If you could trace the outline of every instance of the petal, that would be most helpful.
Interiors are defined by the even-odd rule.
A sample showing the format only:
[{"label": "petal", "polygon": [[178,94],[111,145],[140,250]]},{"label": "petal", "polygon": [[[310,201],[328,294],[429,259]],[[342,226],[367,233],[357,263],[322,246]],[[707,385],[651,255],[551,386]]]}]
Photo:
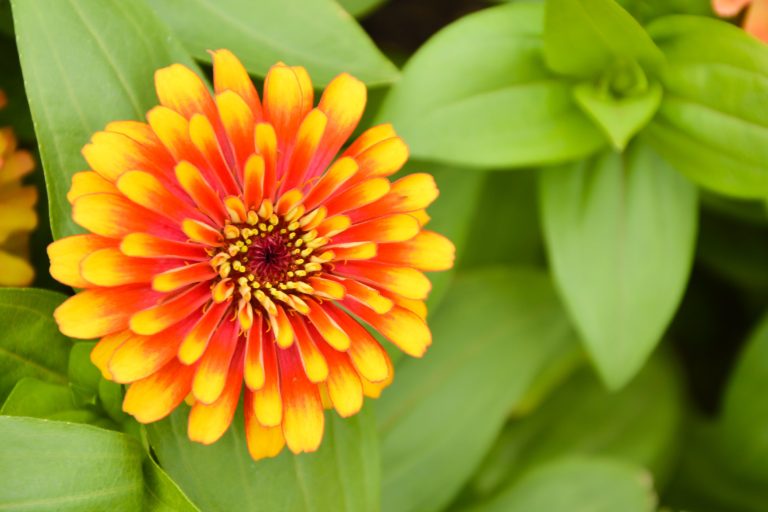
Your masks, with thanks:
[{"label": "petal", "polygon": [[310,452],[315,451],[319,446],[322,439],[324,424],[324,417],[323,408],[317,386],[309,381],[305,375],[296,348],[278,350],[280,370],[280,384],[284,407],[283,431],[287,445],[293,453]]},{"label": "petal", "polygon": [[[304,318],[295,315],[291,317],[291,321],[295,334],[301,362],[306,376],[311,382],[318,383],[325,381],[328,377],[329,373],[328,365],[309,331],[315,329],[307,325]],[[317,332],[317,339],[325,343]]]},{"label": "petal", "polygon": [[227,217],[227,213],[219,195],[205,178],[198,168],[186,161],[182,161],[175,167],[175,174],[178,181],[182,188],[190,197],[200,210],[214,220],[217,225],[224,226],[224,221]]},{"label": "petal", "polygon": [[355,279],[402,296],[407,298],[421,300],[427,297],[431,289],[431,284],[428,278],[421,272],[412,268],[391,266],[368,261],[351,261],[335,264],[334,273]]},{"label": "petal", "polygon": [[357,209],[375,202],[385,196],[390,191],[390,184],[388,180],[384,178],[375,178],[360,182],[348,188],[341,193],[333,197],[323,205],[327,208],[328,216]]},{"label": "petal", "polygon": [[244,191],[243,196],[244,202],[247,208],[252,209],[258,208],[264,197],[265,159],[260,155],[254,155],[249,157],[245,164],[244,177]]},{"label": "petal", "polygon": [[423,209],[430,205],[438,196],[439,192],[433,177],[424,173],[415,173],[395,181],[392,185],[388,194],[374,202],[348,213],[354,221],[358,221],[396,213],[405,213]]},{"label": "petal", "polygon": [[[130,233],[124,237],[120,245],[120,249],[125,255],[140,258],[170,258],[197,261],[203,260],[207,261],[209,257],[202,246],[198,245],[175,241],[165,239],[144,233]],[[115,240],[103,238],[101,240],[109,240],[114,244]]]},{"label": "petal", "polygon": [[155,72],[155,87],[160,104],[177,112],[189,120],[195,114],[200,113],[212,119],[216,118],[216,107],[205,84],[197,74],[187,67],[179,64],[174,64],[165,68],[160,69]]},{"label": "petal", "polygon": [[263,387],[265,382],[265,375],[262,357],[262,345],[264,341],[265,334],[263,330],[262,319],[262,315],[257,315],[254,319],[254,323],[249,330],[246,343],[244,362],[244,377],[247,387],[252,390],[257,390]]},{"label": "petal", "polygon": [[230,91],[224,91],[216,95],[216,102],[225,132],[231,145],[237,169],[243,170],[247,159],[255,151],[254,136],[255,127],[253,114],[247,103],[237,93]]},{"label": "petal", "polygon": [[2,174],[0,174],[0,186],[16,182],[23,177],[31,172],[35,167],[35,161],[30,152],[22,150],[18,150],[7,155],[2,162]]},{"label": "petal", "polygon": [[0,285],[18,287],[28,286],[33,281],[35,274],[34,270],[28,261],[22,257],[12,254],[0,249],[0,268],[2,268],[2,272],[0,275]]},{"label": "petal", "polygon": [[377,244],[370,242],[358,242],[338,246],[340,245],[329,246],[328,248],[333,251],[335,261],[358,260],[368,260],[376,257],[378,250]]},{"label": "petal", "polygon": [[153,288],[157,291],[168,292],[174,291],[185,286],[211,280],[218,275],[207,261],[197,263],[183,266],[171,269],[157,275],[153,278],[152,283]]},{"label": "petal", "polygon": [[274,195],[277,190],[277,160],[278,148],[277,136],[274,127],[268,123],[257,123],[255,131],[255,143],[258,154],[263,157],[265,166],[264,175],[264,197],[270,199],[274,199]]},{"label": "petal", "polygon": [[375,177],[386,177],[400,170],[408,159],[409,153],[408,148],[402,140],[398,137],[393,137],[377,143],[363,151],[355,157],[359,167],[359,171],[356,179],[363,179]]},{"label": "petal", "polygon": [[181,234],[176,227],[170,224],[166,219],[143,208],[123,197],[111,194],[98,193],[83,196],[77,199],[73,205],[72,216],[75,222],[92,233],[112,238],[120,238],[132,232],[145,232],[177,239]]},{"label": "petal", "polygon": [[125,255],[118,249],[114,247],[109,247],[92,252],[80,262],[80,270],[82,277],[92,285],[109,287],[150,282],[154,274],[166,270],[169,266],[169,262],[164,260],[145,258],[135,258]]},{"label": "petal", "polygon": [[262,109],[257,91],[246,70],[242,64],[233,53],[225,49],[220,49],[212,53],[214,81],[214,89],[217,94],[229,90],[235,92],[244,100],[251,110],[254,119],[260,119],[262,116]]},{"label": "petal", "polygon": [[187,321],[175,325],[160,333],[150,336],[144,336],[131,333],[119,346],[113,353],[108,362],[108,367],[111,379],[119,383],[129,383],[145,378],[158,371],[170,361],[175,358],[179,346],[186,332],[191,327],[192,321]]},{"label": "petal", "polygon": [[324,298],[333,299],[342,299],[345,295],[345,289],[343,285],[338,282],[328,279],[320,277],[311,277],[307,280],[314,290],[314,294]]},{"label": "petal", "polygon": [[133,314],[130,319],[130,329],[138,334],[150,335],[155,334],[179,322],[202,308],[204,304],[210,300],[210,290],[207,283],[201,283],[181,293],[166,299],[161,303]]},{"label": "petal", "polygon": [[751,5],[747,13],[744,23],[744,28],[746,31],[762,41],[768,43],[768,1],[764,0],[754,0]]},{"label": "petal", "polygon": [[346,290],[345,297],[348,297],[358,302],[379,314],[387,313],[394,305],[391,299],[384,296],[374,287],[368,286],[353,279],[336,278],[334,275],[333,279],[337,279]]},{"label": "petal", "polygon": [[359,412],[363,404],[363,387],[357,372],[350,361],[350,357],[345,352],[339,352],[324,343],[319,344],[320,350],[327,361],[329,370],[327,381],[328,393],[333,406],[341,417],[349,417]]},{"label": "petal", "polygon": [[225,316],[229,307],[229,303],[224,302],[222,303],[213,303],[206,309],[192,329],[187,333],[179,349],[178,356],[183,363],[190,365],[198,361],[203,354],[212,336]]},{"label": "petal", "polygon": [[261,425],[255,415],[255,395],[246,389],[245,398],[245,421],[246,439],[249,452],[252,458],[257,461],[263,458],[275,457],[281,452],[285,444],[285,440],[280,426],[266,427]]},{"label": "petal", "polygon": [[217,247],[221,245],[223,240],[222,234],[217,230],[208,224],[191,219],[185,219],[182,224],[182,231],[191,240],[208,246]]},{"label": "petal", "polygon": [[358,166],[354,159],[350,158],[343,158],[336,161],[325,174],[323,174],[315,185],[308,193],[303,203],[308,211],[313,209],[327,200],[333,194],[338,190],[353,176],[358,172]]},{"label": "petal", "polygon": [[173,359],[159,371],[144,379],[132,383],[126,393],[123,403],[123,411],[134,416],[140,423],[149,423],[160,420],[168,415],[182,402],[189,392],[194,368],[181,364],[178,360]]},{"label": "petal", "polygon": [[151,148],[140,143],[130,137],[120,133],[102,131],[94,134],[90,142],[84,146],[82,153],[91,168],[108,181],[113,182],[122,174],[130,170],[144,170],[157,175],[163,174],[165,169],[173,163],[166,151]]},{"label": "petal", "polygon": [[191,409],[188,420],[188,436],[190,440],[209,445],[218,440],[230,426],[238,404],[243,381],[242,370],[242,351],[233,357],[232,364],[227,375],[225,386],[218,399],[209,405],[198,401]]},{"label": "petal", "polygon": [[217,400],[223,392],[232,360],[238,345],[239,334],[238,329],[238,324],[233,321],[224,319],[214,333],[198,365],[192,385],[192,391],[196,399],[206,404],[210,404]]},{"label": "petal", "polygon": [[126,329],[130,318],[135,312],[157,303],[161,295],[153,291],[147,286],[139,286],[132,285],[116,288],[98,288],[81,292],[67,300],[55,310],[54,316],[62,333],[71,337],[83,339],[92,339]]},{"label": "petal", "polygon": [[83,259],[92,253],[101,249],[118,246],[117,240],[90,234],[82,234],[59,239],[48,246],[47,251],[50,262],[50,273],[58,282],[77,288],[86,288],[92,285],[83,278],[80,272],[80,264]]},{"label": "petal", "polygon": [[743,8],[752,3],[752,0],[712,0],[712,4],[715,11],[720,17],[732,17],[739,13]]},{"label": "petal", "polygon": [[362,325],[339,308],[330,308],[329,311],[336,321],[350,334],[351,342],[350,347],[347,352],[351,362],[362,377],[369,381],[376,382],[386,380],[390,375],[390,366],[389,357],[384,349]]},{"label": "petal", "polygon": [[273,341],[264,338],[262,345],[262,350],[263,366],[265,374],[265,381],[263,386],[258,390],[253,392],[254,400],[254,412],[260,424],[269,427],[280,425],[283,418],[283,400],[281,396],[280,379],[280,369],[279,369],[275,345]]},{"label": "petal", "polygon": [[284,308],[280,306],[276,306],[276,313],[274,316],[270,315],[270,320],[274,338],[278,346],[282,348],[286,348],[291,346],[294,340],[294,331]]},{"label": "petal", "polygon": [[232,170],[234,166],[234,156],[228,142],[222,144],[218,139],[214,127],[209,118],[200,114],[192,116],[189,125],[189,135],[193,143],[200,153],[204,156],[212,175],[221,185],[227,194],[235,194],[239,192],[239,186]]},{"label": "petal", "polygon": [[412,216],[405,214],[395,214],[382,217],[380,217],[353,225],[342,233],[333,237],[332,243],[337,244],[368,241],[381,243],[390,242],[399,242],[408,240],[417,235],[420,229],[418,221]]},{"label": "petal", "polygon": [[313,109],[309,113],[303,120],[298,129],[295,144],[292,150],[290,160],[283,178],[282,190],[289,190],[297,187],[304,183],[307,171],[311,162],[314,157],[324,133],[327,125],[327,119],[324,113],[317,109]]},{"label": "petal", "polygon": [[178,224],[186,218],[195,218],[202,219],[201,215],[188,203],[179,199],[166,188],[160,181],[150,174],[142,171],[127,171],[116,182],[117,187],[128,199],[141,206]]},{"label": "petal", "polygon": [[452,269],[455,259],[455,248],[452,242],[443,236],[431,231],[421,231],[418,235],[408,241],[389,244],[382,244],[378,246],[377,262],[386,263],[394,265],[412,267],[424,271],[442,271]]},{"label": "petal", "polygon": [[[271,67],[265,79],[264,86],[264,116],[273,126],[277,137],[278,151],[282,156],[282,165],[286,165],[290,153],[289,149],[294,140],[298,128],[305,115],[311,108],[311,97],[308,105],[304,105],[307,98],[306,94],[312,92],[303,90],[302,84],[303,80],[294,68],[279,64]],[[282,170],[278,168],[278,176]]]},{"label": "petal", "polygon": [[91,352],[90,358],[93,363],[101,372],[103,377],[108,380],[112,380],[113,377],[109,368],[109,361],[116,350],[126,340],[135,335],[129,330],[123,330],[118,332],[104,336],[94,347]]},{"label": "petal", "polygon": [[328,313],[327,308],[312,300],[306,302],[310,308],[307,316],[309,320],[326,342],[334,348],[343,351],[348,349],[350,344],[350,340],[349,336],[335,321]]},{"label": "petal", "polygon": [[379,315],[351,300],[346,299],[341,302],[351,312],[359,317],[406,353],[414,357],[421,357],[432,342],[431,332],[424,321],[412,312],[399,306],[395,306],[392,310],[385,314]]},{"label": "petal", "polygon": [[79,197],[90,194],[99,193],[119,194],[119,192],[112,182],[108,181],[97,173],[92,171],[84,171],[76,173],[72,176],[72,185],[67,195],[67,199],[72,205]]},{"label": "petal", "polygon": [[380,142],[397,136],[393,126],[389,123],[374,126],[364,131],[342,154],[343,157],[355,157],[367,149]]}]

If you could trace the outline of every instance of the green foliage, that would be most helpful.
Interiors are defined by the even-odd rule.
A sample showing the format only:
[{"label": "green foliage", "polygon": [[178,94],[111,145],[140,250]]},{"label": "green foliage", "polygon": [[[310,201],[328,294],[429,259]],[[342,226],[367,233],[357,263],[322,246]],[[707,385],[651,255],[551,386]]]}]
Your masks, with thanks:
[{"label": "green foliage", "polygon": [[398,367],[395,382],[379,401],[377,409],[382,446],[384,510],[402,512],[440,510],[459,491],[499,432],[508,412],[520,401],[537,375],[572,347],[573,337],[547,276],[533,270],[496,269],[473,272],[458,277],[431,323],[436,342],[424,360],[404,360]]},{"label": "green foliage", "polygon": [[679,303],[691,268],[697,225],[696,190],[646,145],[638,143],[623,154],[607,152],[588,160],[564,167],[547,170],[541,176],[541,203],[544,232],[552,269],[565,302],[591,356],[606,384],[614,389],[622,386],[637,372],[660,339]]},{"label": "green foliage", "polygon": [[317,453],[295,456],[286,450],[278,457],[255,463],[250,457],[245,446],[244,427],[242,412],[237,413],[230,428],[221,440],[208,447],[186,440],[187,409],[181,407],[167,419],[148,427],[150,440],[163,467],[201,510],[208,511],[254,510],[309,511],[337,510],[342,511],[377,510],[380,497],[380,478],[378,466],[378,447],[373,417],[368,410],[348,420],[343,420],[330,413],[326,417],[326,431],[322,446]]},{"label": "green foliage", "polygon": [[389,83],[398,77],[396,68],[376,47],[359,25],[332,0],[307,0],[300,2],[286,2],[282,0],[261,0],[255,4],[249,0],[149,0],[149,3],[180,38],[195,58],[210,62],[209,50],[228,48],[237,54],[250,72],[263,77],[273,63],[282,60],[291,65],[301,65],[306,67],[316,85],[325,85],[340,72],[348,72],[371,85]]}]

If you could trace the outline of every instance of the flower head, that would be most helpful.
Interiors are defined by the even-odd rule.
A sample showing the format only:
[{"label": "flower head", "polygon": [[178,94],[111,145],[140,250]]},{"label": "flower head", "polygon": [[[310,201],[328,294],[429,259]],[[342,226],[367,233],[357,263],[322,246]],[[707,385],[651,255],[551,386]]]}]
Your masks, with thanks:
[{"label": "flower head", "polygon": [[[37,201],[37,191],[35,187],[22,184],[22,178],[34,169],[34,159],[29,152],[17,149],[17,141],[12,128],[0,128],[0,286],[25,286],[30,284],[34,277],[34,271],[27,260],[29,233],[37,224],[35,205]],[[0,108],[6,104],[6,96],[0,90]]]},{"label": "flower head", "polygon": [[743,23],[744,29],[748,32],[764,42],[768,42],[768,0],[712,0],[713,8],[718,15],[722,17],[734,17],[746,8],[747,9]]},{"label": "flower head", "polygon": [[253,458],[277,455],[285,443],[294,453],[316,450],[322,438],[325,405],[345,417],[360,411],[364,395],[377,396],[394,376],[387,353],[362,324],[367,324],[411,356],[421,356],[431,342],[424,303],[431,285],[422,272],[450,269],[455,249],[446,238],[421,228],[429,220],[424,208],[438,196],[435,183],[428,174],[411,174],[392,183],[386,178],[399,170],[407,159],[407,147],[388,124],[370,128],[338,156],[361,117],[367,97],[363,83],[344,73],[332,81],[313,109],[313,87],[304,68],[275,64],[265,79],[263,104],[241,63],[227,50],[213,52],[215,96],[211,96],[202,80],[189,69],[177,64],[157,71],[155,79],[160,105],[147,114],[148,123],[126,121],[111,123],[82,150],[92,170],[75,174],[69,196],[75,221],[90,233],[64,238],[50,245],[51,274],[65,284],[86,289],[61,305],[54,315],[63,333],[77,338],[101,338],[91,356],[106,378],[129,385],[122,408],[143,423],[161,420],[187,397],[193,402],[188,428],[190,439],[208,444],[218,439],[229,427],[243,389],[247,443]]}]

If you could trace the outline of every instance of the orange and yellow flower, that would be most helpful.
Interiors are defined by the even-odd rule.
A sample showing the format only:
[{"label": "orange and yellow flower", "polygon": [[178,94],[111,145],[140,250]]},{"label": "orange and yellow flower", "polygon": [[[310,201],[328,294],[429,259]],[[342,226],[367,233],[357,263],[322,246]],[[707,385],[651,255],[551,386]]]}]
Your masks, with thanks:
[{"label": "orange and yellow flower", "polygon": [[76,222],[91,233],[64,238],[50,245],[51,274],[63,283],[85,289],[61,305],[54,314],[62,332],[76,338],[101,338],[91,356],[106,378],[129,385],[122,408],[144,424],[164,418],[187,397],[192,404],[187,431],[191,440],[213,444],[229,427],[244,388],[244,412],[248,449],[255,459],[277,455],[286,443],[293,453],[314,451],[322,440],[325,406],[346,417],[359,412],[365,395],[376,397],[394,376],[388,354],[363,325],[367,324],[409,355],[420,357],[431,343],[424,302],[431,287],[423,272],[449,269],[453,264],[454,247],[444,236],[422,229],[429,218],[424,210],[439,194],[429,174],[412,174],[391,182],[388,178],[407,161],[408,149],[389,124],[372,127],[338,155],[360,120],[366,101],[366,87],[347,73],[332,80],[313,109],[313,88],[306,69],[277,64],[267,73],[262,101],[241,63],[227,49],[213,52],[214,96],[196,74],[180,64],[161,69],[154,76],[160,104],[147,114],[147,122],[116,121],[94,136],[82,152],[92,170],[76,173],[68,196]]},{"label": "orange and yellow flower", "polygon": [[[37,191],[35,187],[22,184],[22,178],[31,172],[35,166],[33,157],[29,152],[17,149],[17,141],[12,128],[0,128],[0,286],[25,286],[31,284],[35,272],[27,260],[29,233],[37,226],[37,215],[35,211],[35,205],[37,201]],[[0,109],[6,104],[6,96],[0,90]]]},{"label": "orange and yellow flower", "polygon": [[753,35],[764,42],[768,42],[768,0],[712,0],[712,4],[715,11],[720,17],[734,17],[746,8],[746,12],[743,23],[744,30]]}]

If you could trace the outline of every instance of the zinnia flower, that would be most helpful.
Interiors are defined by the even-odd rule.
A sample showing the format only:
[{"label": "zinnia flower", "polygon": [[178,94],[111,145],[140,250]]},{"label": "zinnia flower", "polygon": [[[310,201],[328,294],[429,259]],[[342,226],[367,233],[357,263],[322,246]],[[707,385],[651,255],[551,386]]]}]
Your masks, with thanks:
[{"label": "zinnia flower", "polygon": [[[12,128],[0,128],[0,286],[25,286],[31,284],[35,272],[27,260],[29,232],[37,226],[37,216],[34,208],[37,201],[37,191],[35,187],[22,185],[21,179],[34,169],[34,159],[29,152],[17,149],[17,141]],[[6,96],[0,90],[0,109],[6,104]]]},{"label": "zinnia flower", "polygon": [[278,454],[285,443],[295,453],[315,450],[322,440],[325,405],[346,417],[359,412],[365,395],[376,397],[394,376],[387,353],[362,324],[367,324],[409,355],[420,357],[431,342],[424,303],[431,286],[422,271],[446,270],[453,265],[454,247],[446,238],[421,228],[429,219],[424,209],[439,195],[432,176],[414,173],[392,183],[387,179],[407,161],[407,147],[388,124],[370,128],[336,158],[361,117],[366,101],[365,85],[344,73],[328,85],[315,109],[312,84],[305,69],[276,64],[265,78],[263,105],[242,64],[226,49],[213,52],[214,98],[197,75],[180,64],[161,69],[154,76],[160,105],[147,114],[148,123],[120,121],[95,134],[83,153],[92,170],[75,174],[69,196],[75,221],[91,233],[64,238],[50,245],[51,274],[65,284],[85,289],[61,305],[54,315],[63,333],[76,338],[101,338],[91,356],[106,378],[129,385],[122,408],[143,423],[161,420],[187,397],[192,404],[187,433],[192,440],[207,444],[216,441],[230,425],[244,385],[244,416],[249,450],[254,459]]},{"label": "zinnia flower", "polygon": [[712,0],[712,4],[715,11],[720,17],[733,17],[740,13],[743,9],[747,8],[743,23],[743,26],[746,31],[764,42],[768,42],[768,0]]}]

